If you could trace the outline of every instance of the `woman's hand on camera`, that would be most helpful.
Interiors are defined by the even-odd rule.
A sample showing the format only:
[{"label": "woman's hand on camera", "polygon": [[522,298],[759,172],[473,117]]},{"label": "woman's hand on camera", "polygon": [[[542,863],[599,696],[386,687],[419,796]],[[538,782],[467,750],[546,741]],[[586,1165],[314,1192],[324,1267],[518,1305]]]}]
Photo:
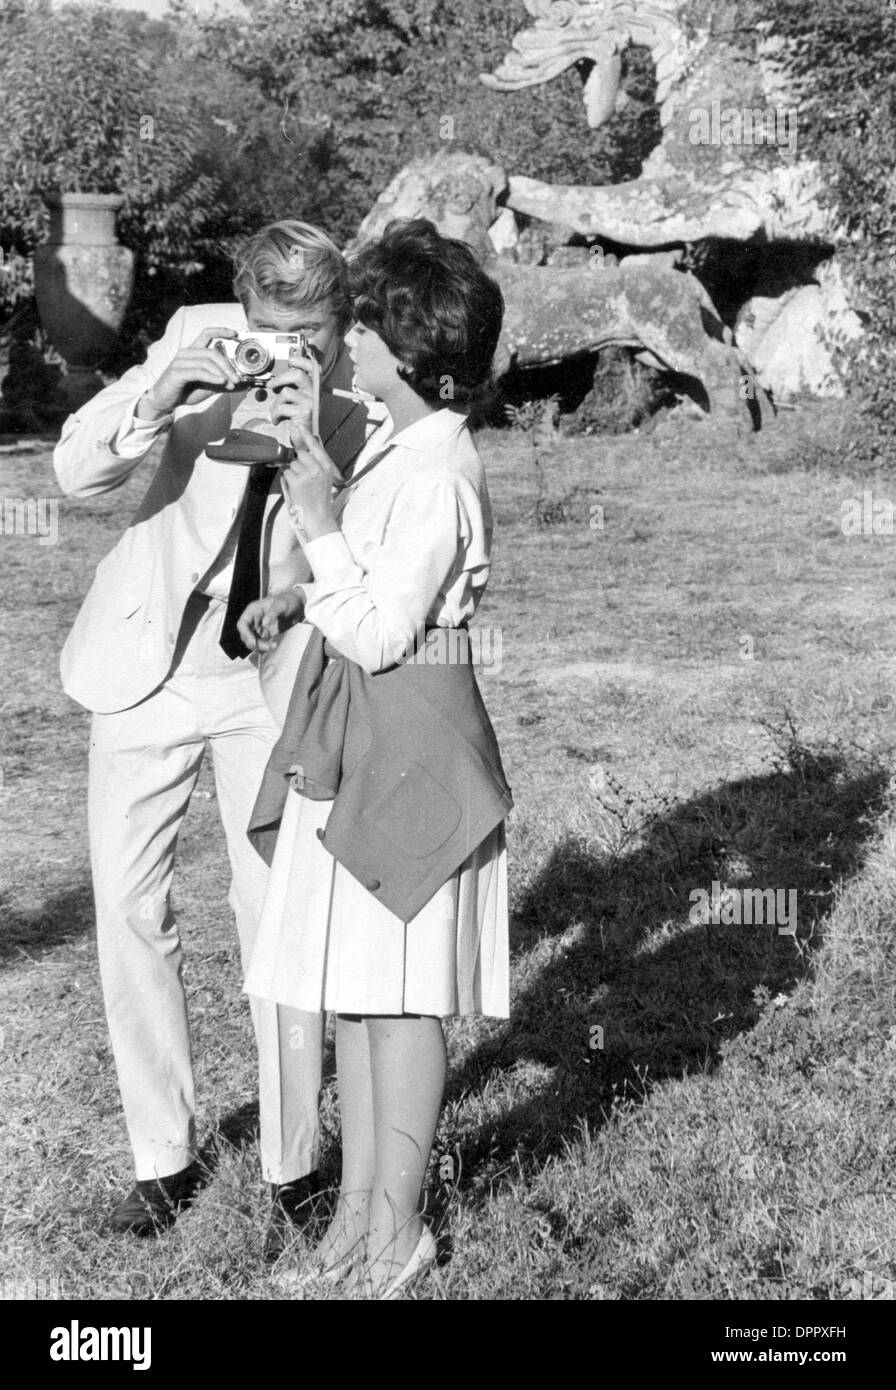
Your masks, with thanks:
[{"label": "woman's hand on camera", "polygon": [[294,590],[289,590],[264,597],[249,604],[243,612],[237,624],[239,634],[249,651],[266,652],[276,647],[280,636],[298,620],[302,611],[302,599]]},{"label": "woman's hand on camera", "polygon": [[292,348],[289,355],[289,365],[272,378],[268,385],[273,397],[270,409],[271,420],[275,425],[284,420],[297,420],[310,429],[313,421],[315,398],[319,380],[319,369],[316,362]]},{"label": "woman's hand on camera", "polygon": [[172,413],[178,406],[198,404],[218,392],[236,389],[245,384],[236,369],[222,350],[209,345],[217,338],[238,338],[237,332],[231,328],[210,327],[203,330],[191,345],[180,349],[156,383],[140,397],[136,410],[137,418],[150,420]]},{"label": "woman's hand on camera", "polygon": [[300,420],[292,419],[288,435],[297,455],[281,471],[281,479],[289,510],[297,529],[305,541],[339,530],[332,506],[332,486],[341,479],[340,473],[320,442]]}]

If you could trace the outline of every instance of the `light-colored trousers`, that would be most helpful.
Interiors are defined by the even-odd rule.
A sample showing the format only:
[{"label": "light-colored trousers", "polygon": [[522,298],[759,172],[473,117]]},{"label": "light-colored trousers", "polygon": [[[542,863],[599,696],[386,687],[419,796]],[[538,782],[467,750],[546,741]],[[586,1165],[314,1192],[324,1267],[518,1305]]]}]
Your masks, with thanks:
[{"label": "light-colored trousers", "polygon": [[[277,728],[264,699],[255,665],[247,659],[230,661],[218,645],[225,604],[192,599],[172,674],[157,692],[127,711],[92,716],[88,808],[99,961],[109,1029],[138,1179],[172,1175],[195,1158],[194,1087],[180,936],[169,899],[179,831],[193,793],[206,747],[211,749],[219,807],[232,871],[230,902],[236,917],[244,972],[250,955],[269,871],[246,837],[246,827]],[[265,1179],[286,1183],[316,1169],[323,1017],[252,998],[250,1004],[258,1047],[261,1160]]]}]

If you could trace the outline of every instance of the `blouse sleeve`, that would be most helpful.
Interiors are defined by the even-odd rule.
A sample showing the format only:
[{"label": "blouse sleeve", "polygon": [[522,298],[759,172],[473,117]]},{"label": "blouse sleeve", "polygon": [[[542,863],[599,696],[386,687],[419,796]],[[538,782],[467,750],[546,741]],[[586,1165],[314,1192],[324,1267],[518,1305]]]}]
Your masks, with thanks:
[{"label": "blouse sleeve", "polygon": [[408,479],[397,495],[383,540],[366,572],[357,562],[341,530],[306,543],[305,552],[315,578],[302,586],[306,595],[305,620],[314,624],[337,649],[371,674],[392,666],[409,651],[439,596],[464,568],[465,554],[472,532],[467,508],[477,499],[461,497],[459,481],[442,475]]}]

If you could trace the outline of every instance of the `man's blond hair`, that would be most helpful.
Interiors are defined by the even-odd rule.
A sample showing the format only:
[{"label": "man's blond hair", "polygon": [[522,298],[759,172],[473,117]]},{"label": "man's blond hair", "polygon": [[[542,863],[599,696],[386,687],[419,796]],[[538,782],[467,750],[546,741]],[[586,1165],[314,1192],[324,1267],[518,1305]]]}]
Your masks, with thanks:
[{"label": "man's blond hair", "polygon": [[245,306],[248,294],[253,293],[260,299],[273,301],[286,309],[303,309],[327,301],[337,316],[341,330],[346,329],[351,318],[351,310],[346,263],[336,244],[319,228],[299,220],[283,220],[267,226],[253,236],[235,256],[233,288],[235,294]]}]

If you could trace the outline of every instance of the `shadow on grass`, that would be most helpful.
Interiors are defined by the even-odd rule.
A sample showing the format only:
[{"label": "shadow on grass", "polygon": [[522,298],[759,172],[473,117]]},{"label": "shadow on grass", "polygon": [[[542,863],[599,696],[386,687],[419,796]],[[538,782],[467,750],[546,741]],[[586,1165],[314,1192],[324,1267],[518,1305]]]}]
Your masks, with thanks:
[{"label": "shadow on grass", "polygon": [[209,1172],[213,1172],[218,1164],[222,1148],[230,1147],[237,1149],[256,1141],[258,1136],[259,1114],[258,1099],[245,1103],[225,1115],[218,1120],[213,1131],[201,1148],[198,1156],[201,1163]]},{"label": "shadow on grass", "polygon": [[[220,1163],[222,1153],[227,1149],[238,1150],[257,1145],[259,1141],[259,1104],[257,1098],[243,1104],[219,1118],[200,1149],[198,1156],[208,1180]],[[326,1085],[335,1075],[336,1069],[334,1040],[325,1036],[322,1057],[322,1087]],[[338,1187],[338,1164],[335,1169],[332,1151],[325,1145],[325,1171],[322,1175],[328,1181],[332,1177]]]},{"label": "shadow on grass", "polygon": [[[629,853],[598,857],[586,844],[570,838],[559,844],[521,903],[512,925],[515,955],[526,955],[510,1021],[494,1033],[449,1081],[448,1102],[502,1073],[505,1087],[522,1092],[520,1102],[463,1139],[462,1187],[490,1187],[503,1169],[537,1168],[580,1136],[582,1120],[593,1130],[604,1122],[615,1099],[642,1100],[653,1083],[716,1067],[723,1042],[754,1026],[768,997],[791,990],[807,971],[834,882],[855,872],[888,778],[876,767],[848,770],[842,757],[802,753],[768,775],[731,782],[655,816],[641,845]],[[714,880],[725,887],[797,890],[797,937],[778,934],[777,925],[693,925],[689,919],[693,889],[710,890]]]},{"label": "shadow on grass", "polygon": [[[38,959],[59,946],[79,939],[95,940],[94,900],[91,885],[87,883],[76,886],[49,899],[41,900],[34,910],[11,907],[5,895],[0,895],[0,921],[2,925],[0,936],[0,968],[20,965],[23,957]],[[36,884],[36,897],[40,891]]]}]

